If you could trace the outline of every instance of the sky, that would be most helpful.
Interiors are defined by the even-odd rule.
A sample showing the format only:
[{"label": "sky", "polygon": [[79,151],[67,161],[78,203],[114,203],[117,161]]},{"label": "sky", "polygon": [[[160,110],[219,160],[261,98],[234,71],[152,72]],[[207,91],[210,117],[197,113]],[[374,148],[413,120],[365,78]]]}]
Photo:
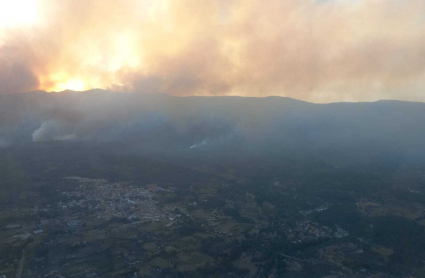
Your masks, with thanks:
[{"label": "sky", "polygon": [[53,92],[68,90],[82,91],[97,88],[126,92],[187,96],[192,95],[283,96],[319,103],[347,101],[371,101],[386,99],[425,101],[425,0],[419,0],[170,0],[0,0],[0,94],[42,90]]}]

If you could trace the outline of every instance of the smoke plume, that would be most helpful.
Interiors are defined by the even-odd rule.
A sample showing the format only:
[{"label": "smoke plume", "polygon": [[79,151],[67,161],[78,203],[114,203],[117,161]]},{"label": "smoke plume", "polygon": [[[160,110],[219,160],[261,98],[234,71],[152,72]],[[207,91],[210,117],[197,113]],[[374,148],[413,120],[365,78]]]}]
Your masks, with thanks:
[{"label": "smoke plume", "polygon": [[26,10],[30,6],[21,5],[22,12],[37,12],[35,19],[31,24],[0,27],[0,93],[19,92],[38,89],[53,91],[101,88],[119,91],[181,95],[230,95],[253,96],[280,95],[316,102],[377,100],[385,98],[424,101],[425,67],[425,2],[421,0],[308,0],[304,1],[282,0],[217,0],[213,1],[173,0],[61,0],[31,0],[36,2],[37,10]]}]

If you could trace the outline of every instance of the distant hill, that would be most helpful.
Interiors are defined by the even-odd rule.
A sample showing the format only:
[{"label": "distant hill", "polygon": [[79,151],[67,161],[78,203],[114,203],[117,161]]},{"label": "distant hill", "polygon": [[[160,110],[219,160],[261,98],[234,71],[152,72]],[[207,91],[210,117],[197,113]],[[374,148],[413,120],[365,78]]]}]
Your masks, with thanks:
[{"label": "distant hill", "polygon": [[126,94],[100,90],[93,90],[82,93],[68,91],[60,93],[48,93],[40,91],[13,95],[0,95],[0,146],[6,147],[11,145],[45,141],[65,141],[120,142],[140,149],[164,152],[203,152],[228,153],[229,150],[260,155],[313,155],[327,156],[330,160],[334,156],[357,159],[363,156],[392,154],[397,156],[420,157],[424,154],[425,130],[425,103],[419,103],[395,101],[381,101],[370,103],[347,103],[315,104],[282,97],[249,98],[241,97],[176,97],[163,95]]}]

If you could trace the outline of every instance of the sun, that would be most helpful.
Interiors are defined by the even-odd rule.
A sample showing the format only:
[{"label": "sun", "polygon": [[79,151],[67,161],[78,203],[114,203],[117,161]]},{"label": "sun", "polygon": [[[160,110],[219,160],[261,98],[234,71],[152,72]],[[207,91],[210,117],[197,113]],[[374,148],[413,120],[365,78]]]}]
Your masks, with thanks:
[{"label": "sun", "polygon": [[37,24],[40,20],[40,4],[38,0],[0,0],[0,30],[6,28],[12,28],[30,26]]},{"label": "sun", "polygon": [[73,80],[69,80],[63,83],[58,83],[53,91],[63,91],[67,90],[78,91],[84,91],[86,88],[87,90],[86,85],[84,81],[77,79],[71,79]]}]

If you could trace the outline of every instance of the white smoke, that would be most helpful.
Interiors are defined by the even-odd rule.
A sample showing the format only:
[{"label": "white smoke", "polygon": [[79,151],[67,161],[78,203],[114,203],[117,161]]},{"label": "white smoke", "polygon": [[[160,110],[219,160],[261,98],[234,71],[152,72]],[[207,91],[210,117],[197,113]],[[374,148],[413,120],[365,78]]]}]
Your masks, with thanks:
[{"label": "white smoke", "polygon": [[193,149],[198,148],[204,146],[208,144],[208,142],[205,138],[204,140],[198,143],[194,144],[191,146],[190,145],[190,149]]},{"label": "white smoke", "polygon": [[35,130],[32,135],[33,142],[40,142],[53,140],[57,140],[61,141],[66,140],[75,140],[76,136],[68,131],[64,125],[60,121],[54,120],[49,120],[44,122],[43,122],[39,129]]}]

